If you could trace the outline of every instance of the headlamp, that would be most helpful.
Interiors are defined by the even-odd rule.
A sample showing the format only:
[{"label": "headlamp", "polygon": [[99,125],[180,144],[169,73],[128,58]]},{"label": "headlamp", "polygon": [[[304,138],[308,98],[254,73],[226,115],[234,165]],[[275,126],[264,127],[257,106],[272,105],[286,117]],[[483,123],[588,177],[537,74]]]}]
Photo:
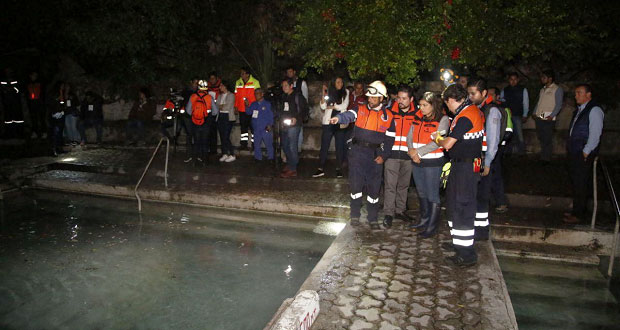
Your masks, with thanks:
[{"label": "headlamp", "polygon": [[168,116],[167,115],[166,119],[170,120],[174,118],[172,116]]},{"label": "headlamp", "polygon": [[459,78],[457,74],[456,76],[454,72],[452,69],[445,68],[441,68],[440,71],[441,75],[441,79],[445,86],[447,86],[451,85],[455,83],[455,80]]}]

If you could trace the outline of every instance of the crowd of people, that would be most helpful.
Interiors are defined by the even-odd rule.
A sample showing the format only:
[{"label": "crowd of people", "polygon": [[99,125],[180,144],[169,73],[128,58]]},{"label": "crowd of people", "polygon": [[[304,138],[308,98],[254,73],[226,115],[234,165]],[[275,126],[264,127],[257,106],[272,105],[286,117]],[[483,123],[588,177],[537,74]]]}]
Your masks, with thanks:
[{"label": "crowd of people", "polygon": [[[313,177],[332,175],[342,178],[347,167],[350,192],[350,224],[359,226],[364,194],[367,202],[368,223],[371,229],[391,228],[394,218],[408,222],[409,229],[418,231],[421,238],[433,237],[437,232],[441,207],[440,188],[445,187],[448,216],[452,243],[443,246],[457,252],[449,261],[459,266],[472,266],[477,260],[473,241],[489,239],[489,208],[493,198],[496,212],[506,212],[507,206],[502,174],[502,161],[505,153],[524,154],[525,148],[522,126],[530,116],[528,90],[520,84],[518,73],[509,73],[507,86],[502,89],[488,85],[485,80],[462,75],[440,94],[426,90],[416,94],[408,85],[390,90],[379,80],[366,85],[359,81],[347,86],[343,77],[336,77],[322,87],[320,100],[321,144],[318,165]],[[282,178],[296,178],[304,126],[310,115],[307,83],[298,77],[295,68],[289,67],[280,83],[264,89],[248,68],[240,68],[240,78],[233,84],[222,81],[215,71],[206,79],[194,78],[182,93],[172,93],[161,114],[161,134],[175,141],[184,132],[188,154],[184,162],[200,165],[208,163],[210,154],[217,154],[219,136],[221,155],[218,162],[234,162],[238,153],[231,142],[232,128],[238,120],[240,128],[240,147],[252,150],[256,162],[263,162],[263,146],[269,162],[274,162],[283,153],[285,164],[279,173]],[[31,73],[25,89],[6,72],[2,83],[2,113],[6,135],[23,135],[24,117],[20,107],[28,106],[32,127],[32,138],[45,138],[49,131],[54,153],[61,152],[63,144],[86,144],[85,128],[94,127],[97,134],[97,143],[102,143],[102,97],[88,90],[80,100],[67,82],[60,82],[45,96],[36,72]],[[565,214],[565,223],[576,223],[585,219],[592,163],[598,152],[604,117],[602,109],[592,98],[591,85],[582,84],[575,87],[576,108],[570,123],[568,141],[570,173],[574,188],[573,212]],[[542,88],[532,114],[541,146],[540,161],[547,164],[551,159],[553,131],[564,97],[562,88],[556,85],[553,71],[543,71],[541,75]],[[140,89],[127,121],[127,144],[144,144],[145,124],[156,114],[156,106],[147,89]],[[408,191],[412,179],[417,191],[419,212],[418,221],[406,213]],[[333,139],[337,158],[334,164],[326,160]],[[384,218],[380,226],[378,219],[382,187]]]}]

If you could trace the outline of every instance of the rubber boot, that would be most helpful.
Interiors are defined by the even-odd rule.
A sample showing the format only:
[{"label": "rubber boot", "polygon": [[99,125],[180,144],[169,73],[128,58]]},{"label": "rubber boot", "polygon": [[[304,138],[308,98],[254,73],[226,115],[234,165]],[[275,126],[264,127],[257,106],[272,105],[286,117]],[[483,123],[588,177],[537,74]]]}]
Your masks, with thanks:
[{"label": "rubber boot", "polygon": [[428,238],[433,237],[436,233],[438,227],[441,208],[439,203],[430,203],[430,218],[428,222],[428,224],[425,231],[419,234],[420,237],[424,238]]},{"label": "rubber boot", "polygon": [[426,226],[429,220],[430,215],[430,211],[429,206],[430,204],[427,199],[423,198],[419,198],[420,223],[416,224],[411,223],[409,227],[411,229],[420,229]]}]

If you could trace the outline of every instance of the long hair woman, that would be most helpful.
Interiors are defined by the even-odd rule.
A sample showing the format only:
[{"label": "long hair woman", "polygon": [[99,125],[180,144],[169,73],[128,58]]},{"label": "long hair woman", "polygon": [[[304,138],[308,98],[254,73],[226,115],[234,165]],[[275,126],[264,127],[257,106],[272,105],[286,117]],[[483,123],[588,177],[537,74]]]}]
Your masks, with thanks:
[{"label": "long hair woman", "polygon": [[418,225],[411,224],[410,228],[420,230],[419,236],[426,238],[434,236],[437,230],[440,211],[440,198],[439,193],[442,168],[446,160],[442,149],[432,140],[431,133],[445,135],[450,127],[449,118],[444,114],[442,98],[431,92],[425,92],[419,102],[419,111],[415,118],[407,137],[408,153],[414,162],[413,175],[419,199],[420,221]]},{"label": "long hair woman", "polygon": [[337,165],[335,169],[336,177],[343,177],[342,170],[341,171],[345,150],[345,130],[341,128],[338,124],[333,125],[329,123],[330,119],[338,114],[347,110],[349,102],[349,92],[344,85],[344,81],[342,77],[336,77],[329,88],[324,86],[320,107],[323,112],[322,123],[322,132],[320,154],[320,163],[318,168],[313,177],[320,177],[325,175],[325,165],[327,160],[328,152],[332,138],[335,138],[335,142]]}]

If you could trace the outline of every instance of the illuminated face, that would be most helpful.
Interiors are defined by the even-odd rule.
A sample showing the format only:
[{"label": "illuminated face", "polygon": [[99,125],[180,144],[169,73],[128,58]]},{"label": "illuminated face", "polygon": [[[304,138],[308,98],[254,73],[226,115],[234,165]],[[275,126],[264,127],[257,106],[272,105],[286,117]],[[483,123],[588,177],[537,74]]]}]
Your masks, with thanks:
[{"label": "illuminated face", "polygon": [[431,115],[433,111],[433,108],[431,104],[425,100],[423,99],[422,98],[419,102],[420,110],[425,117],[427,117]]},{"label": "illuminated face", "polygon": [[228,91],[225,85],[224,84],[220,84],[219,89],[221,93],[225,93],[228,92]]},{"label": "illuminated face", "polygon": [[263,99],[263,95],[264,96],[262,91],[257,90],[254,92],[255,96],[255,97],[257,101],[261,101]]},{"label": "illuminated face", "polygon": [[296,71],[295,70],[290,68],[286,70],[286,74],[287,78],[294,78],[296,73]]},{"label": "illuminated face", "polygon": [[198,89],[198,80],[196,79],[192,80],[191,80],[190,84],[192,88],[192,89],[196,90],[194,89]]},{"label": "illuminated face", "polygon": [[250,76],[250,74],[244,70],[241,70],[240,72],[240,76],[243,81],[248,81]]},{"label": "illuminated face", "polygon": [[337,90],[341,90],[344,86],[344,82],[343,82],[342,78],[337,78],[335,81],[334,85]]},{"label": "illuminated face", "polygon": [[283,81],[282,84],[282,89],[284,93],[288,94],[292,93],[292,87],[287,81]]},{"label": "illuminated face", "polygon": [[463,88],[467,88],[468,81],[469,83],[468,77],[464,76],[459,77],[459,78],[457,83],[461,85]]},{"label": "illuminated face", "polygon": [[412,101],[412,97],[410,97],[408,93],[404,92],[398,92],[397,96],[397,100],[399,109],[404,110],[409,109],[410,106]]},{"label": "illuminated face", "polygon": [[473,103],[478,105],[482,104],[485,99],[487,95],[487,91],[480,92],[477,88],[477,87],[472,86],[467,88],[469,98]]},{"label": "illuminated face", "polygon": [[575,97],[576,103],[580,105],[586,103],[591,100],[591,93],[586,92],[586,91],[585,87],[581,86],[575,89]]},{"label": "illuminated face", "polygon": [[549,82],[549,77],[548,77],[545,75],[541,75],[540,79],[542,84],[545,85],[547,85]]},{"label": "illuminated face", "polygon": [[368,99],[368,104],[370,108],[374,108],[378,107],[383,98],[382,96],[378,97],[373,96],[369,96]]},{"label": "illuminated face", "polygon": [[462,104],[455,99],[453,98],[448,98],[448,100],[444,101],[449,111],[453,113],[453,114],[456,113],[456,109]]},{"label": "illuminated face", "polygon": [[363,92],[363,85],[360,83],[356,83],[354,87],[354,91],[356,95],[361,95]]}]

